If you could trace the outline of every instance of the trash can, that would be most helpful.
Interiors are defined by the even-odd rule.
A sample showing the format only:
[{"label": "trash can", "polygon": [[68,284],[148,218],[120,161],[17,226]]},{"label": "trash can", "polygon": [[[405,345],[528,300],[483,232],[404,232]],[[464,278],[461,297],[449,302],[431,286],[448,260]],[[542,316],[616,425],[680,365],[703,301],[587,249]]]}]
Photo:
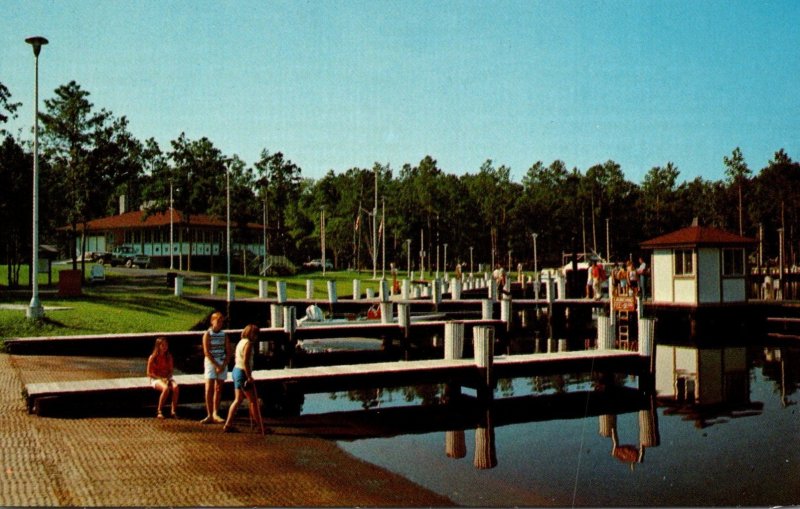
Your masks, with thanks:
[{"label": "trash can", "polygon": [[177,272],[168,272],[166,275],[166,286],[169,288],[174,288],[174,283],[176,278],[178,274]]}]

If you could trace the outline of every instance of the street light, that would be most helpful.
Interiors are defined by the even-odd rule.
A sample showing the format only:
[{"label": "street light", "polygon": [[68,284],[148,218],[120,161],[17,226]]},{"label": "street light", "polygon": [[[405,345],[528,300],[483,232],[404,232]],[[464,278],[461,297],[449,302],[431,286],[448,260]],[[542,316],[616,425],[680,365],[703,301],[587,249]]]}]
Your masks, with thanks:
[{"label": "street light", "polygon": [[228,296],[227,300],[230,301],[231,275],[231,239],[230,216],[230,161],[226,161],[226,233],[227,255],[227,274]]},{"label": "street light", "polygon": [[471,246],[469,247],[470,253],[470,277],[472,280],[473,272],[473,246]]},{"label": "street light", "polygon": [[38,59],[42,46],[48,44],[48,40],[44,37],[36,36],[25,39],[25,42],[32,46],[35,59],[35,97],[34,120],[34,152],[33,175],[33,206],[32,237],[33,239],[31,269],[32,297],[25,316],[29,319],[41,319],[44,315],[44,310],[39,300],[38,281],[38,254],[39,250],[38,219],[39,214],[38,205]]},{"label": "street light", "polygon": [[407,267],[408,279],[411,279],[411,253],[410,249],[411,245],[411,239],[407,237],[406,241],[407,247]]}]

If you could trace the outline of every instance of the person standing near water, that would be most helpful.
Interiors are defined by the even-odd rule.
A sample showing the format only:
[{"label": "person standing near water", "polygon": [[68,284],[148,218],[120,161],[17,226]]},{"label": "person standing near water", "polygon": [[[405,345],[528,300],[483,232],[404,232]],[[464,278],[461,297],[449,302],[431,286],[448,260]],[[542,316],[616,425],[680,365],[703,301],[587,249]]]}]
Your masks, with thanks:
[{"label": "person standing near water", "polygon": [[248,324],[242,332],[240,340],[237,344],[235,351],[235,363],[232,373],[235,390],[235,398],[228,410],[227,419],[223,428],[223,432],[235,432],[237,428],[233,427],[233,420],[240,404],[246,396],[249,403],[249,414],[259,428],[262,434],[266,434],[259,405],[255,384],[252,375],[254,352],[254,343],[258,340],[259,328],[256,324]]},{"label": "person standing near water", "polygon": [[202,424],[217,423],[225,422],[218,414],[223,385],[227,377],[230,357],[230,343],[227,335],[222,329],[225,318],[221,312],[216,312],[211,315],[211,327],[204,333],[202,341],[204,356],[205,400],[207,415],[201,422]]}]

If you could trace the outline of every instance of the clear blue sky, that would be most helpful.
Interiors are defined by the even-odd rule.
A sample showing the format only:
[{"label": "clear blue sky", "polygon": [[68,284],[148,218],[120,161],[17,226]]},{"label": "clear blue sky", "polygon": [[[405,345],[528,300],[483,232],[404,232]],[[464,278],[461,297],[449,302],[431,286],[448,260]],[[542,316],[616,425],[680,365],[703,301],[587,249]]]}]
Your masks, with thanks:
[{"label": "clear blue sky", "polygon": [[681,170],[681,179],[723,179],[723,159],[738,145],[755,173],[782,147],[797,161],[800,154],[800,1],[646,1],[598,2],[581,1],[459,2],[401,1],[286,2],[26,1],[6,0],[0,3],[0,80],[24,106],[13,128],[25,127],[25,137],[32,121],[33,56],[24,38],[39,34],[51,40],[40,57],[40,94],[43,102],[56,87],[73,79],[89,92],[94,105],[128,117],[132,132],[142,140],[153,135],[165,150],[183,130],[191,139],[207,136],[227,155],[237,154],[251,165],[263,149],[282,152],[312,178],[382,162],[395,169],[431,154],[446,173],[475,173],[486,159],[508,166],[517,182],[534,162],[561,159],[582,171],[611,158],[620,164],[628,179],[638,183],[649,168],[672,161]]}]

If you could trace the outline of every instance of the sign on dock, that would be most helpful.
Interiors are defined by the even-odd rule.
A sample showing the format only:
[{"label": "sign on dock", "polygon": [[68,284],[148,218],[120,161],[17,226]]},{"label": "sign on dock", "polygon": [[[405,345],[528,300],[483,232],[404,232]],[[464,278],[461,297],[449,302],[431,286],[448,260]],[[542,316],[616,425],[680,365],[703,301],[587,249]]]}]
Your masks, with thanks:
[{"label": "sign on dock", "polygon": [[636,300],[634,296],[624,295],[619,296],[614,296],[613,301],[614,311],[625,311],[632,312],[636,310]]}]

